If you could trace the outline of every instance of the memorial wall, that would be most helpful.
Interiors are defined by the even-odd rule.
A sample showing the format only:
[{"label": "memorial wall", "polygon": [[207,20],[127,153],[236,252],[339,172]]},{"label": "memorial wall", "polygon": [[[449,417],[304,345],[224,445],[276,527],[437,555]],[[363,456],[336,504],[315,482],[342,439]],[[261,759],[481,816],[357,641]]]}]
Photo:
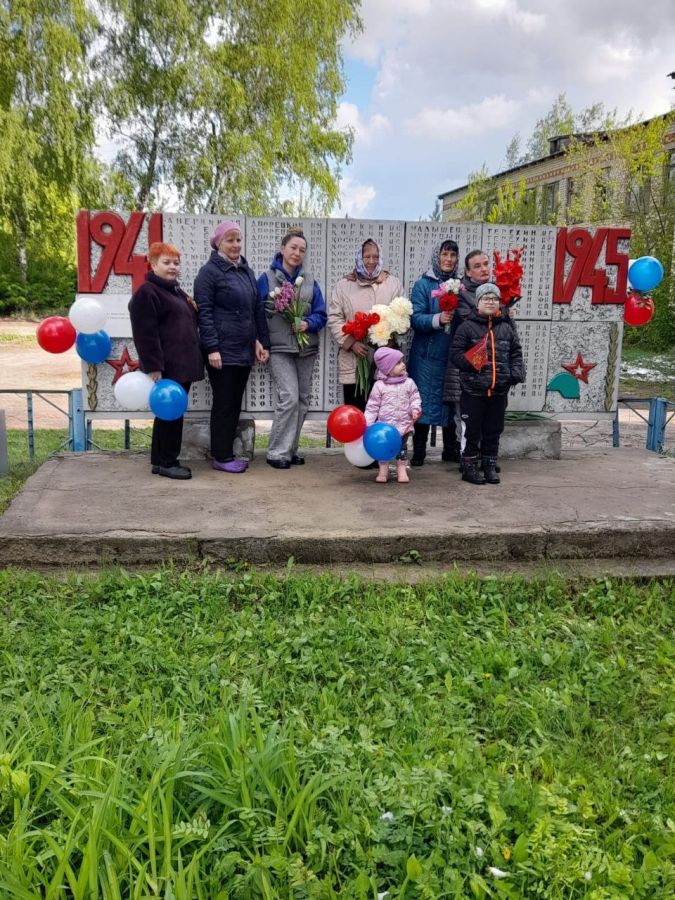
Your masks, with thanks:
[{"label": "memorial wall", "polygon": [[[380,244],[383,266],[402,280],[408,298],[415,282],[429,267],[432,248],[443,240],[454,239],[459,245],[461,262],[468,251],[481,247],[492,260],[495,249],[504,257],[509,250],[523,247],[523,295],[516,307],[516,322],[523,348],[527,373],[526,382],[510,391],[509,410],[551,413],[610,413],[616,408],[627,280],[629,231],[625,229],[558,229],[550,227],[338,219],[283,219],[233,216],[241,225],[245,257],[257,276],[267,270],[285,232],[292,226],[302,227],[309,244],[304,267],[320,283],[328,306],[335,283],[353,268],[355,252],[368,237]],[[113,381],[138,366],[127,309],[132,292],[145,278],[147,244],[160,239],[176,245],[181,251],[181,284],[190,295],[196,274],[210,254],[209,235],[223,216],[95,212],[82,211],[78,217],[78,296],[94,295],[105,304],[109,316],[106,328],[113,343],[110,359],[96,366],[83,364],[84,399],[87,411],[100,416],[123,413],[113,395]],[[315,370],[310,413],[325,414],[343,401],[337,380],[336,345],[328,330],[322,331],[319,360]],[[251,373],[243,409],[264,418],[274,409],[267,367],[257,365]],[[192,410],[208,410],[211,401],[208,380],[193,385],[189,402]]]}]

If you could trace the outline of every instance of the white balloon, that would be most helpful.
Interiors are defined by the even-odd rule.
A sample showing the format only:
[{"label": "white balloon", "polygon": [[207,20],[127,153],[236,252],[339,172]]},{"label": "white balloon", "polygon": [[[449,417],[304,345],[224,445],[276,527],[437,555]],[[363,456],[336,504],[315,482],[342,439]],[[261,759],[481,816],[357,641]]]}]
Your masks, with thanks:
[{"label": "white balloon", "polygon": [[344,444],[344,452],[347,459],[351,464],[360,467],[369,466],[374,460],[365,450],[362,437],[355,441]]},{"label": "white balloon", "polygon": [[69,318],[72,324],[78,332],[85,334],[93,334],[104,328],[107,320],[107,314],[103,306],[99,301],[92,297],[81,297],[74,302],[69,311]]},{"label": "white balloon", "polygon": [[123,409],[136,411],[149,409],[149,397],[154,381],[146,374],[140,371],[131,371],[121,376],[114,386],[114,397]]},{"label": "white balloon", "polygon": [[[629,264],[628,268],[630,269],[631,265],[637,260],[629,258]],[[632,286],[629,279],[627,281],[627,286],[628,290],[632,290]]]}]

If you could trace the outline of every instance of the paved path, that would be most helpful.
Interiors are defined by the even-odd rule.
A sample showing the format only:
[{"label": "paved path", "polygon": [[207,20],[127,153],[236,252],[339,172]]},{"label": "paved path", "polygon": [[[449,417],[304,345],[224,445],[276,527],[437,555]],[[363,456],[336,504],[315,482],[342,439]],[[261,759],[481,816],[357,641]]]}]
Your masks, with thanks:
[{"label": "paved path", "polygon": [[675,461],[641,450],[566,451],[561,460],[505,460],[501,486],[474,486],[461,482],[455,467],[436,461],[412,472],[410,485],[374,484],[374,472],[351,468],[340,451],[309,451],[307,465],[286,471],[273,470],[259,456],[245,475],[231,476],[213,471],[206,462],[195,462],[191,482],[175,482],[150,474],[147,454],[69,454],[49,460],[31,477],[0,521],[0,564],[53,567],[98,565],[105,562],[131,566],[151,566],[170,559],[183,563],[207,559],[220,564],[230,558],[281,566],[291,555],[299,564],[388,564],[415,549],[426,563],[476,562],[531,563],[565,559],[662,560],[675,575]]}]

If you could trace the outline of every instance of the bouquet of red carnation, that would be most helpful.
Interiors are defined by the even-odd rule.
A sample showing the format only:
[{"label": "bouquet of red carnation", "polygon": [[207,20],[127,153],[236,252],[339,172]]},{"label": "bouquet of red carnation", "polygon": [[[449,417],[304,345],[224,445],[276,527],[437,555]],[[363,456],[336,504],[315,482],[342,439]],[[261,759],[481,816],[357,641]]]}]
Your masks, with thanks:
[{"label": "bouquet of red carnation", "polygon": [[[439,288],[432,290],[431,296],[438,299],[440,312],[452,312],[456,309],[459,299],[458,295],[462,282],[458,279],[451,278],[441,284]],[[444,327],[445,332],[449,334],[451,327],[451,323],[447,323]]]},{"label": "bouquet of red carnation", "polygon": [[[346,322],[342,327],[343,334],[351,335],[358,342],[365,343],[370,327],[379,323],[381,317],[376,313],[365,313],[357,310],[354,319]],[[371,373],[371,363],[368,357],[357,356],[356,365],[356,390],[366,396]]]},{"label": "bouquet of red carnation", "polygon": [[524,251],[524,246],[519,249],[513,249],[508,251],[504,260],[502,260],[499,251],[494,251],[493,281],[500,288],[501,300],[502,305],[509,305],[522,296],[522,283],[523,269],[520,261]]}]

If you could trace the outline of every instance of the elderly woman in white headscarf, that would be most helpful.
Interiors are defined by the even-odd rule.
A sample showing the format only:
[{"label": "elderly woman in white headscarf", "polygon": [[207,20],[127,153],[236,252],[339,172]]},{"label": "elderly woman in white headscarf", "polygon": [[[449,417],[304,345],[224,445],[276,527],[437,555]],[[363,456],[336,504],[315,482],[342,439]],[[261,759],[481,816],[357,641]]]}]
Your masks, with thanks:
[{"label": "elderly woman in white headscarf", "polygon": [[328,326],[339,347],[338,356],[338,380],[343,387],[344,403],[365,410],[367,395],[357,390],[356,379],[356,358],[369,356],[372,350],[365,343],[355,340],[353,336],[344,334],[343,325],[353,319],[357,311],[368,313],[375,304],[389,305],[395,297],[403,295],[403,286],[399,279],[383,269],[379,245],[370,237],[361,246],[357,252],[354,269],[337,283],[333,292],[328,311]]}]

